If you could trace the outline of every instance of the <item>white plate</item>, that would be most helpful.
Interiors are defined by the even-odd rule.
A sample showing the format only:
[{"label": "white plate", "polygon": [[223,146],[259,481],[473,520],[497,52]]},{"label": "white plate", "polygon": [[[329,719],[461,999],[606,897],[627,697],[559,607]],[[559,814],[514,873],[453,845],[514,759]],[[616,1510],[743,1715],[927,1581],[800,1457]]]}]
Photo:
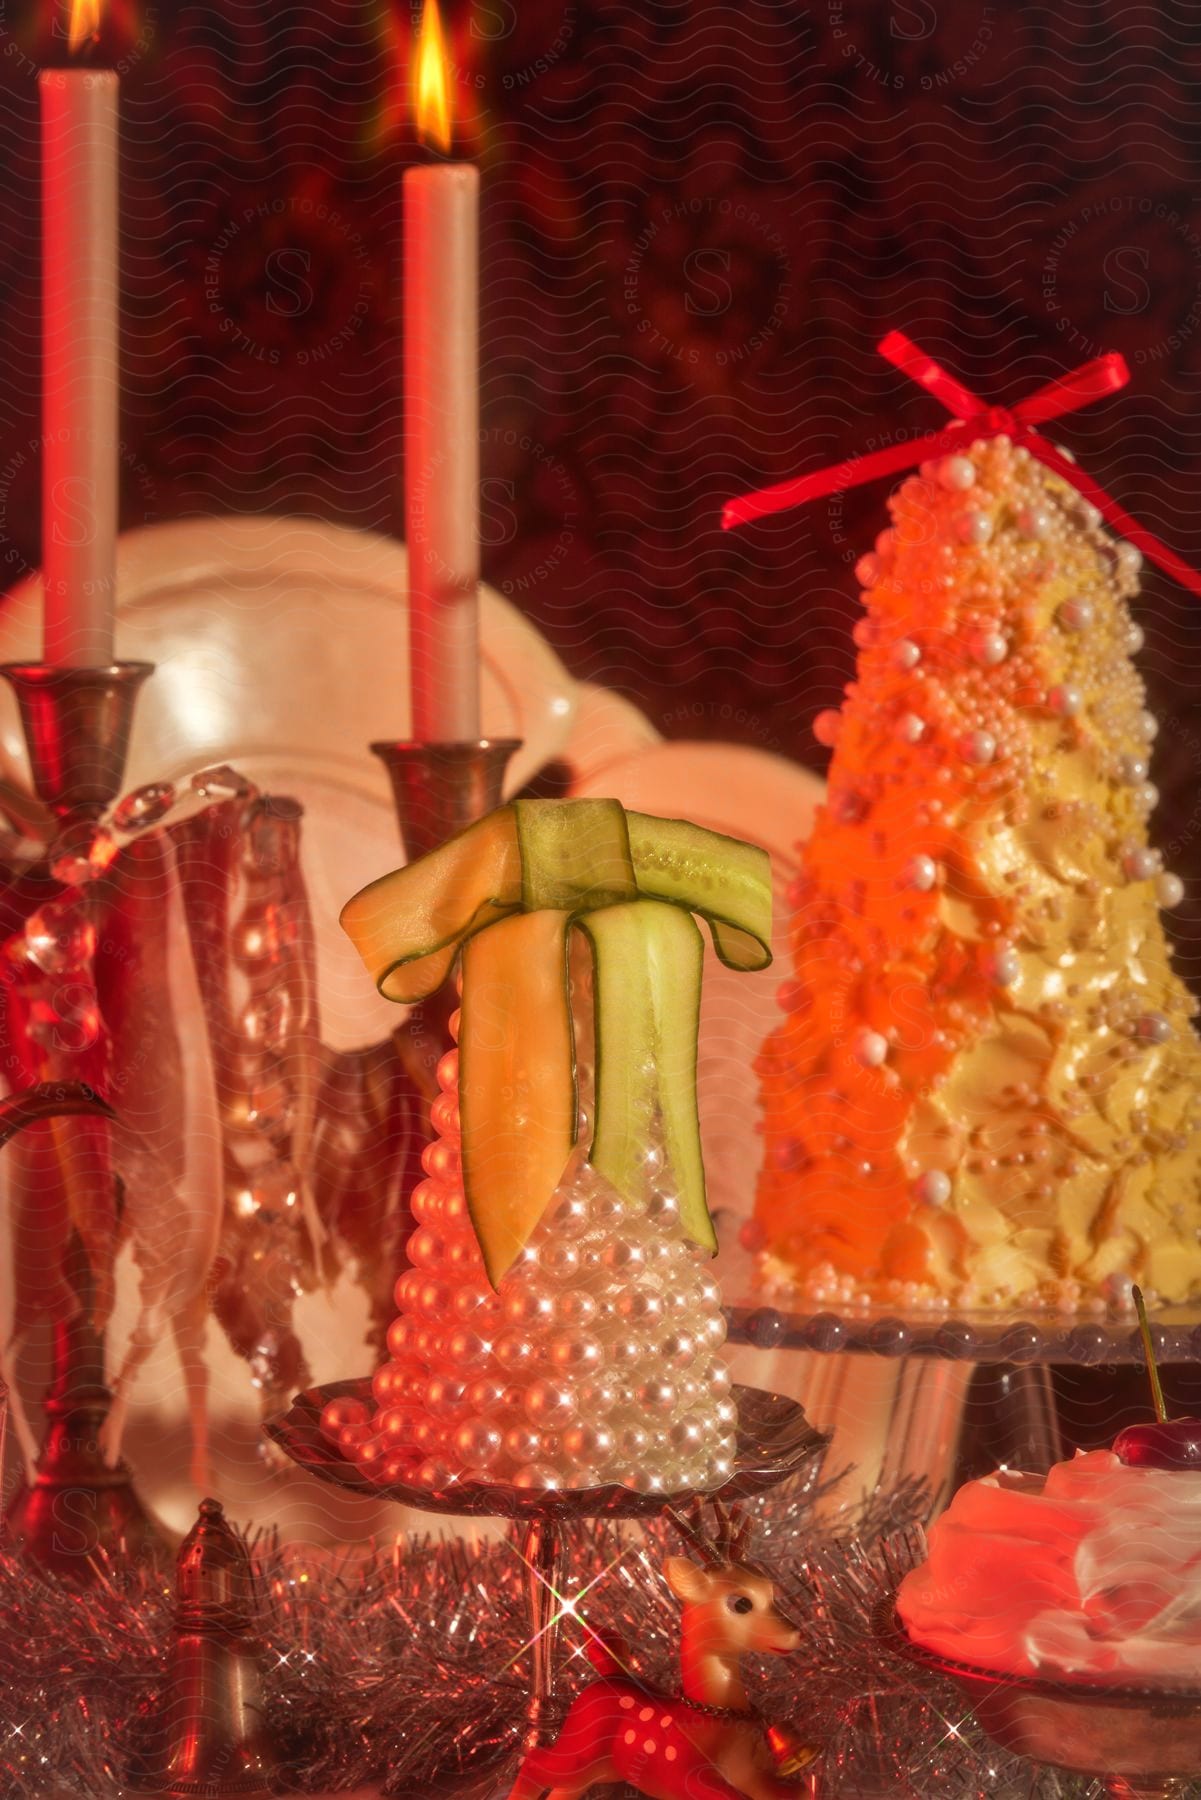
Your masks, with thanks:
[{"label": "white plate", "polygon": [[762,1151],[758,1078],[753,1063],[766,1036],[781,1018],[776,995],[789,970],[785,889],[798,870],[798,846],[809,836],[815,807],[824,795],[824,783],[809,771],[770,753],[737,745],[672,741],[646,746],[625,760],[610,763],[579,781],[574,790],[581,795],[613,797],[632,809],[693,822],[758,844],[771,854],[775,897],[774,965],[760,974],[740,974],[723,967],[709,946],[706,957],[698,1072],[698,1092],[710,1206],[745,1216],[750,1212]]},{"label": "white plate", "polygon": [[[229,516],[149,527],[121,537],[118,553],[117,655],[153,661],[158,670],[139,700],[126,786],[184,776],[210,763],[230,763],[264,789],[292,794],[305,805],[304,863],[317,934],[323,1038],[335,1048],[349,1048],[394,1030],[400,1016],[374,989],[336,921],[342,904],[358,887],[396,865],[401,855],[386,772],[366,748],[370,740],[404,737],[408,732],[407,561],[405,547],[386,537],[303,519]],[[508,771],[513,792],[567,744],[576,710],[576,685],[546,641],[509,602],[485,587],[481,594],[483,732],[524,740]],[[34,576],[12,591],[0,614],[0,662],[38,659],[41,649],[41,582]],[[16,707],[7,685],[0,683],[0,771],[28,785],[27,762]]]}]

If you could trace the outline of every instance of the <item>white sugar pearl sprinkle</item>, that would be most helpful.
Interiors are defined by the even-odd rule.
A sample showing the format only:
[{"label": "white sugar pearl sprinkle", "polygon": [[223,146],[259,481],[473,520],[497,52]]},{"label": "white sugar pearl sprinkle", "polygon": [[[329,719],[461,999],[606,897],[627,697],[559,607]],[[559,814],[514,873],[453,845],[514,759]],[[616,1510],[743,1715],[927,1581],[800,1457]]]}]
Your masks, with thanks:
[{"label": "white sugar pearl sprinkle", "polygon": [[1147,880],[1157,873],[1157,855],[1152,849],[1144,847],[1135,847],[1128,850],[1123,857],[1123,868],[1128,878],[1133,881]]},{"label": "white sugar pearl sprinkle", "polygon": [[1008,654],[1008,643],[1004,636],[998,632],[987,632],[980,635],[973,646],[974,660],[983,667],[995,667],[1005,660]]},{"label": "white sugar pearl sprinkle", "polygon": [[894,664],[902,670],[910,670],[917,666],[921,659],[921,651],[918,645],[910,639],[900,639],[894,646],[892,652]]},{"label": "white sugar pearl sprinkle", "polygon": [[1021,972],[1020,959],[1014,950],[1007,948],[998,951],[993,959],[992,970],[993,978],[998,985],[1008,987],[1018,980]]},{"label": "white sugar pearl sprinkle", "polygon": [[966,491],[974,484],[976,477],[976,469],[970,458],[960,455],[951,455],[944,458],[937,464],[936,479],[943,488],[949,491]]},{"label": "white sugar pearl sprinkle", "polygon": [[1136,1036],[1143,1041],[1153,1043],[1165,1043],[1172,1035],[1171,1021],[1162,1013],[1150,1012],[1138,1018],[1135,1027]]},{"label": "white sugar pearl sprinkle", "polygon": [[1156,880],[1156,895],[1159,905],[1166,908],[1176,907],[1184,899],[1185,887],[1183,880],[1176,874],[1169,872],[1162,872]]},{"label": "white sugar pearl sprinkle", "polygon": [[960,753],[966,762],[977,765],[987,765],[993,761],[997,750],[997,743],[993,734],[985,730],[978,729],[966,733],[960,743]]},{"label": "white sugar pearl sprinkle", "polygon": [[919,1176],[915,1184],[915,1192],[918,1199],[925,1204],[935,1207],[944,1206],[950,1198],[952,1190],[951,1178],[942,1170],[928,1170]]},{"label": "white sugar pearl sprinkle", "polygon": [[1061,603],[1056,615],[1058,621],[1064,628],[1075,631],[1085,630],[1094,623],[1095,610],[1091,602],[1083,598],[1073,598]]},{"label": "white sugar pearl sprinkle", "polygon": [[955,521],[954,528],[955,534],[964,544],[974,547],[981,547],[989,543],[993,533],[993,525],[989,514],[972,510],[960,514]]},{"label": "white sugar pearl sprinkle", "polygon": [[1079,689],[1071,685],[1062,685],[1052,689],[1048,695],[1048,703],[1052,711],[1065,718],[1075,717],[1081,710],[1083,703],[1083,697]]},{"label": "white sugar pearl sprinkle", "polygon": [[918,715],[909,712],[902,715],[897,722],[897,736],[903,743],[916,744],[922,739],[926,728],[925,723]]},{"label": "white sugar pearl sprinkle", "polygon": [[855,1044],[855,1054],[858,1061],[865,1067],[880,1067],[885,1061],[888,1054],[888,1042],[881,1034],[869,1029],[864,1029],[858,1034]]}]

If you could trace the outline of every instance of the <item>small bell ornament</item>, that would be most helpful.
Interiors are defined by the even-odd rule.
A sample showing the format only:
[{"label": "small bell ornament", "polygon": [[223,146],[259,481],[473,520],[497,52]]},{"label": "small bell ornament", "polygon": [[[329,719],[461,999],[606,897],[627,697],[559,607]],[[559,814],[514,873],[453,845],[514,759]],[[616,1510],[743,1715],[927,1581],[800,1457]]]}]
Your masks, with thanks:
[{"label": "small bell ornament", "polygon": [[175,1639],[170,1655],[168,1684],[160,1708],[160,1744],[147,1772],[153,1791],[167,1800],[201,1797],[212,1800],[265,1796],[279,1791],[279,1756],[266,1718],[259,1660],[261,1645],[254,1629],[257,1608],[250,1562],[244,1541],[225,1519],[221,1503],[211,1498],[201,1501],[197,1521],[182,1543],[177,1557]]}]

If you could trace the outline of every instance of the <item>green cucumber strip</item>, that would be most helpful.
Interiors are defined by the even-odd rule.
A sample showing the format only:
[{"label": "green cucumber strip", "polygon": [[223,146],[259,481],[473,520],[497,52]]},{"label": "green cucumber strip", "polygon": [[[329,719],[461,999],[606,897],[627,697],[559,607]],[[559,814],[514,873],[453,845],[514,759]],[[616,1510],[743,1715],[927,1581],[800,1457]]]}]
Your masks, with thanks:
[{"label": "green cucumber strip", "polygon": [[595,911],[577,922],[593,946],[596,1047],[596,1121],[589,1161],[619,1192],[630,1198],[640,1197],[647,1187],[643,1155],[657,1113],[665,1154],[675,1180],[684,1228],[693,1241],[715,1253],[718,1243],[707,1205],[696,1095],[697,1040],[704,950],[702,936],[690,913],[675,905],[645,900]]},{"label": "green cucumber strip", "polygon": [[413,1003],[436,991],[447,977],[462,940],[520,908],[522,901],[521,861],[512,806],[495,810],[429,854],[361,889],[343,908],[339,918],[384,998],[400,1003]]},{"label": "green cucumber strip", "polygon": [[459,1098],[464,1192],[489,1281],[496,1287],[532,1234],[552,1198],[575,1145],[577,1110],[574,1043],[569,997],[567,947],[569,923],[566,913],[543,911],[513,916],[474,936],[465,947],[459,1049]]},{"label": "green cucumber strip", "polygon": [[770,858],[765,850],[687,822],[628,812],[626,818],[639,892],[653,899],[685,907],[704,916],[710,925],[715,951],[723,963],[739,971],[758,971],[771,964],[772,893]]},{"label": "green cucumber strip", "polygon": [[514,804],[522,873],[522,903],[525,910],[560,909],[575,913],[638,897],[624,809],[616,799],[566,801],[519,801]]}]

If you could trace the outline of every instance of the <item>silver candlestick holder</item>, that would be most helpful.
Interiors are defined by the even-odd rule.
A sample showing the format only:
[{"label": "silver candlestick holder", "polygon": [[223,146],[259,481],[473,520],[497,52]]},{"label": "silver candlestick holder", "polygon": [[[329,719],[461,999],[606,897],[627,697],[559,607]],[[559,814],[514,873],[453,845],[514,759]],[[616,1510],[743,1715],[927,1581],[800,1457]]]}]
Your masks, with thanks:
[{"label": "silver candlestick holder", "polygon": [[0,664],[0,674],[11,686],[17,698],[35,792],[60,820],[98,815],[121,792],[138,693],[155,666],[146,662],[122,662],[100,667],[61,667],[44,664]]},{"label": "silver candlestick holder", "polygon": [[[458,742],[375,741],[369,747],[388,770],[402,843],[408,861],[416,861],[502,803],[505,774],[512,756],[522,745],[518,738],[487,738]],[[394,1042],[404,1066],[428,1101],[437,1096],[436,1069],[441,1056],[452,1046],[447,1022],[458,1001],[453,984],[449,982],[412,1010],[394,1034]]]},{"label": "silver candlestick holder", "polygon": [[[84,1583],[96,1578],[95,1551],[136,1555],[159,1548],[158,1534],[134,1490],[130,1469],[122,1462],[110,1468],[99,1449],[98,1434],[113,1399],[105,1383],[104,1340],[92,1322],[93,1280],[82,1244],[74,1234],[64,1262],[79,1304],[73,1317],[55,1324],[52,1379],[46,1399],[48,1427],[33,1481],[19,1490],[7,1512],[4,1529],[39,1565]],[[60,833],[87,827],[121,792],[138,693],[154,667],[148,662],[123,662],[101,667],[60,667],[43,664],[0,664],[0,673],[16,693],[35,791],[60,824]],[[58,889],[46,861],[26,873],[31,889]],[[98,1100],[93,1107],[67,1110],[107,1110]]]},{"label": "silver candlestick holder", "polygon": [[472,741],[452,742],[376,741],[369,748],[384,763],[390,779],[401,836],[407,857],[412,861],[424,855],[501,804],[505,776],[511,756],[521,747],[521,739],[486,738]]}]

